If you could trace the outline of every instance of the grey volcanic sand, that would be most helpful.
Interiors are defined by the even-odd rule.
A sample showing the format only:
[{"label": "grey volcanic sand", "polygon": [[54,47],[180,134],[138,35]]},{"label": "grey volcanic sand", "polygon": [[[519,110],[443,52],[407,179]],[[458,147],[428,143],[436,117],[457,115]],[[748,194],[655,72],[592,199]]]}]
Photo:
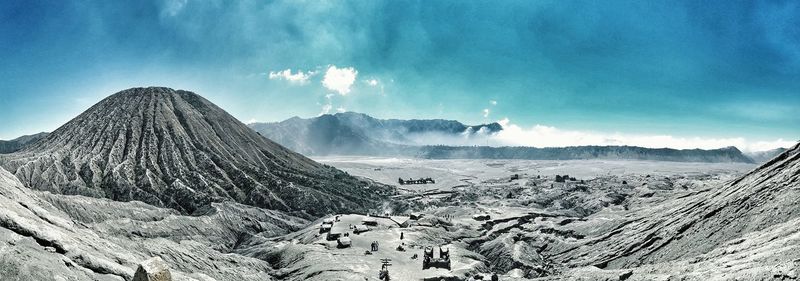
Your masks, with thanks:
[{"label": "grey volcanic sand", "polygon": [[[383,258],[392,258],[392,280],[462,280],[498,272],[503,280],[788,280],[800,278],[800,230],[796,227],[800,221],[800,145],[757,167],[745,164],[716,164],[622,161],[419,160],[413,159],[331,157],[317,159],[347,172],[318,163],[265,140],[220,109],[192,93],[162,88],[145,88],[115,94],[26,149],[0,158],[0,280],[130,280],[138,263],[158,255],[168,264],[175,280],[375,280]],[[342,213],[334,229],[350,232],[370,212],[391,217],[377,219],[379,224],[363,234],[351,234],[352,247],[341,249],[317,231],[323,219]],[[453,270],[422,268],[422,250],[426,246],[444,246],[451,250]],[[437,184],[402,186],[395,191],[382,183],[394,185],[399,177],[433,177]],[[365,255],[372,240],[381,243],[379,252]],[[575,176],[575,181],[557,182],[554,175]],[[408,213],[423,213],[422,219],[410,220]],[[475,220],[474,215],[489,215],[486,221]],[[393,249],[405,242],[406,252]]]},{"label": "grey volcanic sand", "polygon": [[[140,202],[122,202],[28,190],[7,172],[0,193],[4,210],[12,210],[0,217],[0,250],[0,275],[35,279],[44,275],[78,279],[119,280],[130,277],[138,262],[159,255],[170,265],[177,280],[375,280],[383,258],[392,258],[392,280],[416,280],[440,277],[461,279],[498,272],[503,280],[620,280],[620,276],[633,280],[735,280],[761,280],[784,276],[797,276],[793,264],[797,258],[795,218],[770,223],[769,216],[756,219],[765,227],[748,232],[725,229],[726,224],[712,216],[707,219],[729,236],[706,240],[708,234],[685,236],[711,226],[700,221],[698,230],[688,227],[682,238],[668,238],[687,221],[702,219],[703,215],[675,215],[676,210],[703,212],[705,204],[723,206],[735,204],[737,196],[725,195],[710,201],[707,195],[785,181],[785,187],[797,186],[793,181],[796,160],[776,162],[731,185],[749,167],[741,164],[699,164],[623,161],[554,161],[440,160],[329,158],[321,160],[356,175],[371,176],[391,184],[400,174],[423,173],[440,181],[435,185],[406,186],[393,198],[408,204],[402,209],[388,209],[398,214],[390,219],[378,218],[379,225],[362,234],[350,234],[354,245],[341,250],[317,232],[322,218],[311,222],[276,212],[234,203],[214,204],[214,211],[197,217],[184,216],[173,210],[154,207]],[[421,268],[422,247],[440,245],[450,248],[453,259],[453,271]],[[344,214],[334,227],[344,229],[360,223],[364,215]],[[682,239],[715,243],[691,253]],[[585,182],[555,183],[553,175],[567,173]],[[382,247],[376,254],[364,255],[371,241],[379,241]],[[413,222],[400,213],[425,212],[425,218]],[[490,214],[489,223],[473,220],[474,214]],[[664,243],[654,252],[675,253],[682,251],[686,255],[648,254]],[[511,173],[521,174],[521,180],[508,181]],[[406,243],[406,252],[393,250],[400,243]],[[441,194],[423,193],[435,189],[450,191]],[[665,237],[649,243],[651,237]],[[402,228],[396,222],[409,222]]]}]

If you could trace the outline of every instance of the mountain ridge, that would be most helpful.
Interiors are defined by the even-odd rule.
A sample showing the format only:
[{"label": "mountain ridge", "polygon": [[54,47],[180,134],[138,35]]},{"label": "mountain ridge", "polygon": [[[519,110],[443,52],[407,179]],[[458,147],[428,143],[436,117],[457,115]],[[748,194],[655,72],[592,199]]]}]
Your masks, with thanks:
[{"label": "mountain ridge", "polygon": [[781,147],[782,148],[777,148],[769,150],[761,151],[745,152],[744,154],[752,159],[757,163],[764,163],[779,155],[789,149]]},{"label": "mountain ridge", "polygon": [[46,137],[50,133],[44,132],[39,133],[30,135],[25,135],[9,140],[0,140],[0,154],[3,154],[15,152],[25,148],[25,147],[42,139]]},{"label": "mountain ridge", "polygon": [[313,156],[340,155],[402,157],[411,157],[433,159],[504,159],[549,160],[604,159],[669,161],[688,162],[722,162],[757,163],[737,148],[733,147],[706,150],[695,149],[648,148],[632,146],[593,146],[547,147],[451,145],[437,144],[443,139],[469,142],[470,138],[485,138],[502,131],[503,127],[498,123],[483,124],[470,126],[457,121],[440,119],[424,120],[377,119],[362,113],[347,112],[334,114],[325,114],[317,117],[305,119],[296,116],[280,122],[262,123],[252,123],[247,125],[262,135],[304,155]]},{"label": "mountain ridge", "polygon": [[407,120],[393,119],[377,119],[365,114],[352,112],[328,114],[306,119],[295,117],[279,122],[263,123],[252,123],[248,126],[263,135],[297,152],[308,155],[353,154],[366,153],[371,154],[403,150],[408,145],[413,144],[416,137],[442,134],[446,135],[463,134],[466,138],[479,133],[495,133],[503,129],[498,123],[474,125],[466,125],[455,120],[433,119],[428,120],[420,119]]},{"label": "mountain ridge", "polygon": [[730,163],[734,162],[745,163],[754,163],[754,161],[746,156],[736,147],[728,147],[708,150],[698,149],[648,148],[634,146],[585,146],[551,147],[540,148],[519,146],[515,147],[509,146],[499,147],[477,146],[464,147],[444,146],[423,146],[418,153],[418,157],[432,159],[513,159],[536,160],[571,160],[594,159],[617,160],[642,160],[684,162]]}]

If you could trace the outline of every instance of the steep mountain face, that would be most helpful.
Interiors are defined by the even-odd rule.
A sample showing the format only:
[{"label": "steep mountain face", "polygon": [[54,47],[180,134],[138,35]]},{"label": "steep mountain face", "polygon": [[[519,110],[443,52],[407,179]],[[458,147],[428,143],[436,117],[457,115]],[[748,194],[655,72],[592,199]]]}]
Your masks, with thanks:
[{"label": "steep mountain face", "polygon": [[212,103],[192,92],[155,87],[130,89],[115,94],[103,100],[50,134],[44,139],[18,152],[0,156],[0,165],[12,172],[28,187],[63,194],[75,194],[124,201],[138,200],[152,205],[173,208],[187,214],[203,211],[210,203],[230,200],[248,205],[292,212],[307,212],[313,215],[349,210],[363,210],[379,203],[388,190],[384,187],[357,179],[331,167],[322,165],[262,137]]},{"label": "steep mountain face", "polygon": [[742,163],[753,163],[751,159],[745,156],[735,147],[708,150],[694,149],[686,149],[682,150],[665,148],[656,149],[630,146],[589,146],[546,148],[522,147],[493,147],[481,146],[477,147],[425,146],[420,149],[417,156],[422,158],[437,159],[519,159],[552,160],[598,159],[619,160],[646,160],[684,162],[702,162],[725,163],[737,162]]},{"label": "steep mountain face", "polygon": [[42,139],[49,134],[45,132],[35,134],[22,136],[12,140],[0,140],[0,154],[10,153],[21,150],[27,146],[38,141]]},{"label": "steep mountain face", "polygon": [[[800,188],[800,143],[742,177],[723,186],[699,191],[695,194],[667,202],[647,209],[643,212],[629,217],[610,231],[571,250],[555,254],[556,260],[573,265],[594,265],[604,268],[624,268],[671,261],[707,254],[719,248],[730,247],[742,243],[749,245],[766,245],[774,240],[756,240],[760,237],[773,237],[772,233],[784,233],[776,236],[797,235],[796,221],[800,218]],[[761,251],[761,258],[791,258],[798,255],[773,255]],[[770,248],[794,247],[797,242],[784,245],[771,245]],[[783,244],[787,241],[775,240]],[[723,252],[716,255],[731,254]]]},{"label": "steep mountain face", "polygon": [[394,119],[380,120],[361,113],[345,112],[347,113],[327,114],[315,118],[305,119],[294,117],[278,123],[255,123],[248,125],[261,134],[293,150],[306,155],[328,155],[333,154],[356,155],[384,155],[405,154],[409,153],[409,145],[419,144],[419,138],[454,137],[467,137],[477,134],[491,134],[502,130],[502,126],[496,123],[470,126],[451,120],[400,120]]}]

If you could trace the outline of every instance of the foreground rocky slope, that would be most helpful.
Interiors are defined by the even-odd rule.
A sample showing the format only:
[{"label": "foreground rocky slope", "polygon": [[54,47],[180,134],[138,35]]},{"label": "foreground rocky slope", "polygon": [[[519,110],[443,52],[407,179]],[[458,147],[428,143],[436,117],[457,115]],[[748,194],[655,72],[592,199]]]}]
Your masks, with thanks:
[{"label": "foreground rocky slope", "polygon": [[587,239],[556,244],[543,251],[554,262],[570,269],[565,275],[570,277],[604,274],[601,269],[616,271],[625,270],[645,279],[661,276],[682,276],[695,279],[727,280],[741,278],[748,280],[760,280],[790,278],[799,278],[800,274],[797,270],[800,231],[796,226],[800,218],[800,203],[796,200],[800,194],[800,148],[799,144],[742,177],[711,188],[702,189],[626,214],[618,219],[605,222],[605,231],[591,233],[585,230],[593,218],[587,218],[587,223],[568,224],[564,229],[587,234]]},{"label": "foreground rocky slope", "polygon": [[229,254],[243,237],[285,234],[306,224],[306,220],[289,216],[278,211],[270,211],[229,202],[212,204],[204,216],[182,216],[172,209],[158,208],[139,202],[118,202],[105,199],[54,194],[27,189],[11,174],[0,167],[0,261],[0,280],[131,280],[139,263],[154,256],[162,258],[169,266],[174,280],[272,280],[269,274],[272,270],[269,264],[262,260]]},{"label": "foreground rocky slope", "polygon": [[12,172],[28,187],[60,194],[71,194],[108,198],[119,201],[138,200],[154,206],[173,208],[185,214],[201,212],[213,202],[232,200],[243,204],[277,210],[290,211],[302,216],[349,210],[364,210],[378,203],[388,189],[353,177],[333,168],[319,164],[260,136],[220,108],[194,93],[166,88],[131,88],[110,96],[59,128],[42,140],[16,153],[0,156],[0,165]]},{"label": "foreground rocky slope", "polygon": [[[764,230],[800,217],[800,188],[800,144],[738,179],[716,188],[701,190],[696,194],[660,205],[632,217],[612,232],[593,241],[579,251],[586,252],[590,260],[576,259],[574,254],[569,254],[572,263],[589,263],[612,268],[675,260],[707,253],[725,243],[733,241],[748,233]],[[587,253],[594,252],[604,248],[603,254],[597,255]],[[614,239],[617,237],[627,237],[624,239]]]}]

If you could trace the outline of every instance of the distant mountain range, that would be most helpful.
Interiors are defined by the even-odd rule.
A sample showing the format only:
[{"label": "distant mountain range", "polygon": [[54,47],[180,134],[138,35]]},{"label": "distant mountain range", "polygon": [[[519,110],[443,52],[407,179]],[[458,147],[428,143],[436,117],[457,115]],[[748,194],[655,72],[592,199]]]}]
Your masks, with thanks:
[{"label": "distant mountain range", "polygon": [[578,160],[582,159],[637,160],[671,161],[676,162],[731,162],[754,163],[752,159],[746,156],[735,147],[729,147],[709,150],[695,149],[646,148],[633,146],[583,146],[548,148],[522,147],[489,147],[485,146],[465,147],[441,146],[426,146],[419,148],[418,157],[433,159],[519,159],[542,160]]},{"label": "distant mountain range", "polygon": [[778,148],[770,150],[764,151],[750,152],[746,152],[745,155],[752,159],[757,163],[762,163],[767,161],[775,157],[788,150],[787,148]]},{"label": "distant mountain range", "polygon": [[499,123],[468,125],[452,120],[417,120],[377,119],[362,113],[345,112],[347,113],[328,114],[306,119],[294,117],[281,122],[269,123],[252,123],[248,125],[264,136],[290,149],[308,156],[347,155],[376,156],[396,156],[435,159],[514,159],[549,160],[606,159],[649,160],[687,162],[730,162],[753,163],[766,161],[786,149],[779,149],[746,155],[734,147],[706,150],[696,149],[649,148],[630,146],[583,146],[546,148],[524,147],[499,147],[466,145],[443,145],[437,140],[467,140],[471,138],[488,137],[503,130]]},{"label": "distant mountain range", "polygon": [[347,113],[327,114],[313,118],[305,119],[294,117],[281,122],[271,123],[252,123],[248,125],[264,136],[273,140],[297,152],[307,155],[386,155],[407,154],[409,150],[416,146],[428,144],[429,140],[444,137],[455,137],[467,138],[474,137],[480,134],[492,134],[502,130],[502,126],[497,123],[484,124],[472,126],[465,125],[458,121],[437,119],[431,120],[413,120],[377,119],[365,114],[346,112]]},{"label": "distant mountain range", "polygon": [[48,134],[47,132],[37,133],[38,134],[28,135],[22,136],[12,140],[0,140],[0,154],[11,153],[22,149],[29,144],[33,143],[47,136]]},{"label": "distant mountain range", "polygon": [[[307,119],[295,117],[280,122],[268,123],[252,123],[247,125],[260,134],[296,152],[309,156],[344,155],[375,156],[396,156],[432,159],[514,159],[547,160],[608,159],[646,160],[686,162],[726,162],[763,163],[785,151],[786,147],[756,152],[742,152],[734,147],[707,150],[691,149],[648,148],[631,146],[584,146],[547,148],[525,147],[501,147],[462,145],[440,145],[438,140],[468,140],[492,135],[502,131],[503,127],[497,123],[474,125],[466,125],[458,121],[437,119],[421,120],[378,119],[365,114],[350,112],[327,114]],[[6,141],[0,140],[0,154],[18,151],[46,137],[49,133],[40,133]]]}]

